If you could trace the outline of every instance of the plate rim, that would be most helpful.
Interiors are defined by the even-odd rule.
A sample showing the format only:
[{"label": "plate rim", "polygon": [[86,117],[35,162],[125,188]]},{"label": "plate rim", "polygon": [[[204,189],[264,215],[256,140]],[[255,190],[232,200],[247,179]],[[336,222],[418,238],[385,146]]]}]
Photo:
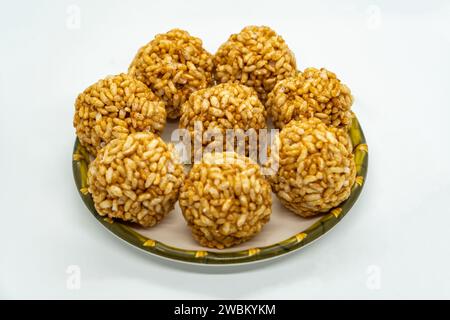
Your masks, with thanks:
[{"label": "plate rim", "polygon": [[349,198],[338,206],[326,213],[314,224],[302,231],[282,241],[266,246],[240,250],[223,252],[204,250],[191,250],[175,247],[147,237],[132,229],[128,223],[101,216],[96,211],[91,197],[87,190],[86,176],[89,156],[76,137],[72,153],[72,168],[74,180],[79,194],[83,202],[93,216],[109,231],[126,243],[148,253],[166,260],[198,265],[212,265],[216,266],[249,264],[269,260],[283,256],[300,249],[320,238],[335,226],[351,209],[359,197],[365,184],[368,170],[368,148],[366,140],[358,119],[354,116],[348,132],[353,145],[356,167],[356,179]]}]

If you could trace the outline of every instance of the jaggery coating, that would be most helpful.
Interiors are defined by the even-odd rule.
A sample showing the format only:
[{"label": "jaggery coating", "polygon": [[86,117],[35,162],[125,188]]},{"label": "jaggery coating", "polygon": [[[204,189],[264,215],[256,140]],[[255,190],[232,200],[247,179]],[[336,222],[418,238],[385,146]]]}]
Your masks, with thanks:
[{"label": "jaggery coating", "polygon": [[114,139],[98,152],[94,161],[90,163],[88,171],[88,189],[92,196],[97,211],[100,215],[137,223],[144,227],[151,227],[157,223],[174,208],[174,204],[178,199],[179,191],[184,179],[183,167],[178,159],[172,144],[167,144],[158,136],[152,133],[139,132],[131,134],[124,138]]},{"label": "jaggery coating", "polygon": [[174,29],[166,33],[159,34],[151,41],[140,49],[137,53],[129,68],[129,74],[146,84],[150,88],[166,103],[167,117],[174,119],[179,117],[181,105],[186,101],[191,93],[197,90],[205,88],[213,85],[213,62],[212,55],[205,50],[200,39],[192,36],[186,31],[178,29]]},{"label": "jaggery coating", "polygon": [[323,68],[322,69],[308,68],[304,72],[300,72],[293,76],[278,82],[270,94],[268,95],[267,106],[275,127],[282,128],[292,120],[315,117],[321,119],[326,125],[342,128],[346,128],[350,126],[352,117],[351,110],[353,99],[349,88],[338,79],[335,74]]},{"label": "jaggery coating", "polygon": [[274,193],[278,196],[282,204],[298,215],[305,217],[313,216],[328,211],[337,206],[349,197],[353,185],[355,181],[356,170],[351,142],[347,132],[341,129],[326,126],[322,121],[316,118],[293,120],[282,129],[276,142],[278,153],[274,152],[274,158],[278,163],[278,168],[276,174],[268,176]]},{"label": "jaggery coating", "polygon": [[[253,89],[240,84],[230,83],[224,83],[205,89],[194,92],[187,101],[183,104],[179,127],[189,130],[191,138],[192,147],[195,139],[202,139],[201,144],[204,147],[211,143],[212,138],[208,139],[203,135],[194,136],[195,122],[200,122],[204,133],[208,130],[215,134],[220,134],[222,139],[220,143],[218,136],[215,142],[221,144],[221,151],[227,150],[227,131],[235,134],[239,128],[244,133],[250,129],[254,129],[254,136],[257,143],[259,129],[266,128],[266,116],[267,112]],[[228,139],[234,145],[234,149],[229,151],[236,151],[239,147],[238,143],[232,139]],[[245,149],[248,153],[249,140],[247,135],[245,142]]]},{"label": "jaggery coating", "polygon": [[121,74],[100,80],[83,91],[77,98],[75,104],[75,111],[73,123],[80,142],[93,156],[100,149],[113,139],[126,137],[130,133],[142,131],[148,131],[156,133],[160,133],[164,128],[166,121],[166,114],[164,103],[145,85],[141,82],[125,74]]},{"label": "jaggery coating", "polygon": [[193,236],[202,246],[221,249],[233,246],[248,240],[260,232],[262,228],[270,219],[272,202],[270,185],[261,175],[259,166],[248,158],[240,156],[233,152],[226,153],[211,153],[204,156],[201,163],[195,164],[186,179],[180,193],[180,205],[183,215],[192,231]]},{"label": "jaggery coating", "polygon": [[230,81],[240,83],[255,89],[261,101],[265,103],[268,94],[273,88],[277,82],[291,76],[295,75],[296,71],[296,63],[295,56],[288,47],[282,37],[278,35],[271,29],[265,26],[247,26],[240,33],[231,35],[227,41],[222,45],[214,56],[215,72],[215,78],[217,82],[222,83]]}]

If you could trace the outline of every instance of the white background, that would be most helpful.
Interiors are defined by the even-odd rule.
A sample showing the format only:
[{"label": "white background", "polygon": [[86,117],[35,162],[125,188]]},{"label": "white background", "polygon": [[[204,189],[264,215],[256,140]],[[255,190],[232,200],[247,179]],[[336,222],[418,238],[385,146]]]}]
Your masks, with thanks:
[{"label": "white background", "polygon": [[[446,1],[333,1],[319,4],[312,1],[127,1],[0,1],[0,214],[0,298],[236,298],[450,298],[450,173],[449,130],[450,112],[450,4]],[[303,250],[272,262],[237,268],[211,269],[181,265],[146,255],[117,240],[97,223],[79,198],[72,178],[71,153],[75,135],[72,123],[74,98],[86,87],[104,76],[125,71],[138,48],[157,34],[175,27],[183,28],[202,39],[207,50],[214,52],[229,36],[249,24],[268,25],[281,34],[296,55],[300,69],[310,66],[325,67],[335,72],[351,89],[356,99],[355,110],[365,131],[370,151],[369,176],[362,195],[346,218],[323,238]],[[67,289],[67,267],[74,264],[81,268],[81,289]]]}]

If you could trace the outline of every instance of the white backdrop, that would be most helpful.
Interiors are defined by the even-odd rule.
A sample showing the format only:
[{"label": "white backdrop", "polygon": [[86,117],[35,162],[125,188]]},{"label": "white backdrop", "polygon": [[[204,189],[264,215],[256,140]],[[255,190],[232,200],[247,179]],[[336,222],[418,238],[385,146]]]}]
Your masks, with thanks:
[{"label": "white backdrop", "polygon": [[[0,298],[301,298],[450,298],[449,210],[450,180],[449,122],[450,118],[450,4],[446,1],[332,1],[319,4],[312,1],[105,1],[2,1],[0,5],[0,164],[1,171],[0,290]],[[175,27],[183,28],[203,39],[205,48],[212,52],[233,33],[250,24],[268,25],[281,34],[296,55],[300,70],[309,66],[326,67],[335,72],[351,89],[357,102],[354,108],[366,133],[370,155],[369,175],[363,193],[352,211],[327,235],[304,250],[269,263],[237,268],[211,269],[181,265],[145,255],[117,240],[97,223],[80,200],[74,185],[71,168],[71,152],[75,136],[72,125],[73,103],[78,93],[100,78],[126,70],[137,49],[155,35]],[[68,272],[81,270],[81,288],[67,286]]]}]

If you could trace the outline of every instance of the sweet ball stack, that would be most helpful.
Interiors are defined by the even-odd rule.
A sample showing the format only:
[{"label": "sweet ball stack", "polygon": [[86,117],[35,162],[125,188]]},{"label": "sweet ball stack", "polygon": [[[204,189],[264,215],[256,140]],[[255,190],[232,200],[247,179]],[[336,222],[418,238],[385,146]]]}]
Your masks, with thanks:
[{"label": "sweet ball stack", "polygon": [[[88,170],[88,190],[92,196],[95,207],[100,215],[138,224],[143,227],[153,227],[172,211],[178,199],[184,217],[194,239],[202,246],[219,249],[235,246],[256,236],[271,219],[273,191],[284,206],[299,216],[310,217],[326,212],[337,206],[349,197],[355,180],[356,171],[351,142],[347,132],[353,117],[351,110],[353,99],[349,88],[332,72],[324,68],[308,68],[298,71],[296,58],[282,37],[267,26],[248,26],[228,38],[213,55],[204,48],[201,40],[178,28],[156,36],[138,50],[129,66],[128,72],[106,77],[89,86],[76,98],[73,122],[79,142],[92,155]],[[268,118],[280,131],[271,150],[271,158],[264,166],[275,165],[271,175],[264,176],[259,164],[248,158],[248,150],[239,155],[236,149],[222,152],[203,153],[199,162],[194,164],[187,173],[172,144],[164,142],[160,136],[168,119],[179,119],[179,128],[187,129],[194,142],[194,122],[200,122],[203,130],[215,130],[224,135],[226,130],[266,130]],[[200,144],[202,151],[207,147],[202,140]],[[220,143],[225,151],[225,140]]]}]

